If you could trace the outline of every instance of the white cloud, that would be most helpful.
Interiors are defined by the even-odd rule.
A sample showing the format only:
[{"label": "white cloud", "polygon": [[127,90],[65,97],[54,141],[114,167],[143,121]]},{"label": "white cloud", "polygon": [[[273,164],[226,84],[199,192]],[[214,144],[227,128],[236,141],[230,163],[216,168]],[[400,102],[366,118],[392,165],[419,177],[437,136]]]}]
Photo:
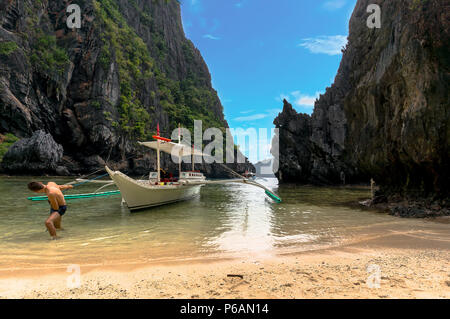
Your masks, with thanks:
[{"label": "white cloud", "polygon": [[285,94],[281,94],[278,98],[277,96],[276,100],[281,101],[284,99],[288,101],[293,101],[292,105],[293,104],[296,106],[303,108],[311,109],[315,105],[315,101],[320,97],[321,93],[322,92],[318,92],[317,91],[315,95],[304,94],[299,91],[294,91],[287,95]]},{"label": "white cloud", "polygon": [[301,94],[301,92],[300,91],[296,91],[291,93],[291,94],[295,99],[295,100],[294,104],[298,106],[305,107],[313,107],[315,103],[316,99],[318,99],[319,98],[321,93],[319,92],[315,92],[317,93],[313,96],[305,94]]},{"label": "white cloud", "polygon": [[265,118],[269,116],[269,114],[259,113],[260,114],[256,114],[247,116],[238,117],[234,119],[234,121],[241,122],[252,121],[261,119]]},{"label": "white cloud", "polygon": [[342,53],[341,49],[346,46],[347,42],[347,36],[341,35],[334,36],[320,36],[313,38],[309,38],[303,39],[301,43],[297,46],[307,48],[311,52],[315,54],[319,54],[338,55]]},{"label": "white cloud", "polygon": [[[235,118],[234,117],[234,121],[240,122],[244,122],[258,120],[263,119],[269,117],[273,117],[282,111],[281,109],[276,108],[274,109],[267,109],[262,113],[253,114],[253,115],[242,116]],[[250,110],[246,111],[241,111],[240,114],[244,114],[243,115],[252,113],[253,111],[254,110]]]},{"label": "white cloud", "polygon": [[210,34],[205,34],[204,36],[203,34],[203,38],[205,38],[213,40],[220,40],[220,37],[217,37]]},{"label": "white cloud", "polygon": [[341,8],[346,5],[346,0],[332,0],[325,2],[323,5],[324,8],[331,11],[337,10]]}]

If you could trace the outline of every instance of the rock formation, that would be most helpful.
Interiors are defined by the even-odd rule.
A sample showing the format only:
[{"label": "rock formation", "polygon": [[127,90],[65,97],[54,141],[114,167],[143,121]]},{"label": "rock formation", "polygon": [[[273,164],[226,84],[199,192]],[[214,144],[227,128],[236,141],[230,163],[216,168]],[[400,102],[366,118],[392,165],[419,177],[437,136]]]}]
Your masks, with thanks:
[{"label": "rock formation", "polygon": [[[450,45],[450,0],[399,0],[391,1],[359,0],[351,17],[349,37],[334,84],[316,101],[313,115],[298,114],[286,100],[282,111],[273,123],[280,128],[280,169],[277,175],[280,181],[319,184],[368,183],[372,177],[381,188],[381,192],[387,195],[397,194],[441,198],[448,198],[450,189],[449,139],[450,135],[450,102],[449,97]],[[366,22],[369,15],[367,8],[372,2],[381,6],[381,29],[368,29]]]},{"label": "rock formation", "polygon": [[[156,130],[156,124],[160,124],[162,134],[170,137],[171,133],[178,125],[192,129],[194,119],[203,119],[203,128],[214,127],[224,128],[229,127],[223,116],[223,108],[215,90],[211,87],[211,76],[200,53],[189,40],[185,38],[180,15],[180,4],[174,0],[71,0],[0,0],[0,134],[10,133],[20,138],[27,138],[40,129],[50,134],[56,142],[63,147],[64,155],[59,164],[72,173],[86,172],[105,163],[129,173],[136,173],[155,168],[154,155],[136,146],[136,140],[149,140]],[[66,22],[70,13],[66,12],[69,4],[79,4],[82,13],[80,29],[69,29]],[[23,173],[5,162],[4,167],[10,172]]]},{"label": "rock formation", "polygon": [[46,133],[42,130],[34,132],[31,138],[25,138],[13,144],[3,158],[3,162],[8,169],[8,171],[20,171],[31,174],[39,174],[59,171],[64,172],[63,168],[58,167],[58,164],[61,160],[63,156],[63,147],[55,142],[50,134]]}]

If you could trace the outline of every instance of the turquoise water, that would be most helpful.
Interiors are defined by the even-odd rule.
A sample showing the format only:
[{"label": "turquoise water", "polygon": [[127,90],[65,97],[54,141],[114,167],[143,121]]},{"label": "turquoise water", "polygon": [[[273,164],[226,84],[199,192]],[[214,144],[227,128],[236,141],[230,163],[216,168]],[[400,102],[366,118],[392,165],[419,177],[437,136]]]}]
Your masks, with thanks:
[{"label": "turquoise water", "polygon": [[[103,198],[81,199],[68,201],[68,210],[61,223],[65,229],[59,232],[60,239],[52,242],[43,224],[49,213],[48,202],[32,202],[25,199],[32,195],[25,186],[31,178],[19,177],[0,177],[0,269],[46,267],[77,263],[88,264],[105,264],[119,262],[153,262],[179,259],[252,256],[259,257],[270,256],[282,252],[313,249],[342,243],[357,237],[378,233],[415,229],[423,227],[448,227],[421,220],[408,220],[392,217],[382,213],[360,209],[357,205],[349,205],[370,196],[368,188],[327,188],[283,186],[279,188],[276,179],[258,179],[259,182],[271,188],[284,199],[282,203],[275,203],[265,195],[262,189],[239,184],[203,186],[200,195],[192,200],[131,213],[121,202],[121,196]],[[71,190],[70,194],[91,192],[100,186],[90,184]],[[44,182],[51,180],[61,184],[71,180],[58,178],[54,179],[46,178]]]}]

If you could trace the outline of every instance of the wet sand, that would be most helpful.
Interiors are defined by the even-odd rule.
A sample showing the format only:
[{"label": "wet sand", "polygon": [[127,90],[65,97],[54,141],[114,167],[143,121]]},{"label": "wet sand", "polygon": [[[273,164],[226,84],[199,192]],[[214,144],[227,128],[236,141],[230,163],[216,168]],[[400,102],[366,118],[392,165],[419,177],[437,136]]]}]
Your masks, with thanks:
[{"label": "wet sand", "polygon": [[[120,264],[105,266],[81,265],[80,288],[71,288],[67,286],[68,274],[65,269],[21,271],[0,271],[0,298],[450,298],[450,234],[442,233],[436,234],[417,231],[366,238],[339,246],[304,252],[295,252],[268,258],[245,257],[229,260],[201,260],[178,262],[167,264]],[[232,277],[227,275],[240,275]]]}]

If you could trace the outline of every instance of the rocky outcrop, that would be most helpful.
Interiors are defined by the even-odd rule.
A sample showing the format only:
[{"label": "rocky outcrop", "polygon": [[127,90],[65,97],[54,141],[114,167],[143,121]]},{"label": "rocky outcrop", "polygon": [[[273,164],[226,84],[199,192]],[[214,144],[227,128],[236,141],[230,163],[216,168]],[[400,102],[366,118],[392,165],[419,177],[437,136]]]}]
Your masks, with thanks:
[{"label": "rocky outcrop", "polygon": [[[211,77],[201,54],[185,36],[182,26],[179,1],[173,0],[91,0],[77,1],[55,0],[0,0],[0,133],[11,133],[20,138],[30,137],[35,131],[42,130],[50,134],[65,149],[62,164],[72,173],[86,172],[108,160],[109,164],[132,174],[156,168],[154,156],[148,157],[142,148],[136,146],[136,140],[147,140],[154,134],[159,123],[163,135],[168,136],[179,124],[192,129],[194,119],[204,119],[203,127],[229,127],[223,116],[223,108],[215,90],[211,87]],[[80,29],[68,29],[66,22],[69,15],[66,10],[70,3],[80,4],[82,16]]]},{"label": "rocky outcrop", "polygon": [[64,172],[63,168],[58,166],[63,156],[63,147],[55,142],[51,135],[41,130],[36,132],[29,138],[25,138],[13,144],[3,158],[3,169],[7,172],[17,172],[19,171],[28,174],[35,174],[39,175],[49,173]]},{"label": "rocky outcrop", "polygon": [[[450,101],[449,96],[450,44],[450,2],[446,0],[413,1],[408,0],[384,1],[358,0],[351,19],[348,41],[334,84],[316,101],[313,115],[299,114],[285,101],[283,111],[273,122],[280,128],[280,169],[277,175],[281,182],[294,182],[320,184],[331,184],[367,182],[373,178],[386,196],[394,194],[441,198],[448,198],[450,189],[449,143],[450,131]],[[369,29],[365,23],[369,15],[366,11],[368,5],[374,3],[380,4],[382,25],[380,29]]]}]

